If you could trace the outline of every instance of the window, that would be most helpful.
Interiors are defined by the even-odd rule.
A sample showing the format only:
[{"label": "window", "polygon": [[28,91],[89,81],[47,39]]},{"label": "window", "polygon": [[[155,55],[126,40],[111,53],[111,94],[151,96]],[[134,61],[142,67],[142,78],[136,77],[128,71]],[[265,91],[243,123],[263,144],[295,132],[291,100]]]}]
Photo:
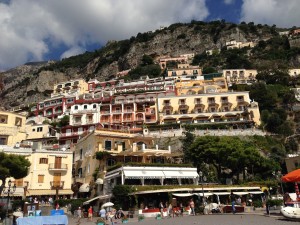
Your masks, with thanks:
[{"label": "window", "polygon": [[4,136],[0,136],[0,145],[7,145],[7,137]]},{"label": "window", "polygon": [[37,130],[37,132],[42,132],[43,131],[43,127],[38,127]]},{"label": "window", "polygon": [[105,150],[106,150],[110,151],[112,146],[112,142],[110,141],[105,141]]},{"label": "window", "polygon": [[32,132],[35,132],[35,129],[32,129]]},{"label": "window", "polygon": [[96,104],[94,104],[93,106],[94,110],[96,108]]},{"label": "window", "polygon": [[84,109],[87,109],[87,105],[84,105]]},{"label": "window", "polygon": [[39,164],[48,164],[48,158],[40,158],[40,160]]},{"label": "window", "polygon": [[78,110],[78,106],[75,106],[74,109],[77,110]]},{"label": "window", "polygon": [[38,175],[38,183],[44,183],[44,175]]},{"label": "window", "polygon": [[8,122],[8,116],[6,115],[0,115],[0,123],[5,124],[9,123]]}]

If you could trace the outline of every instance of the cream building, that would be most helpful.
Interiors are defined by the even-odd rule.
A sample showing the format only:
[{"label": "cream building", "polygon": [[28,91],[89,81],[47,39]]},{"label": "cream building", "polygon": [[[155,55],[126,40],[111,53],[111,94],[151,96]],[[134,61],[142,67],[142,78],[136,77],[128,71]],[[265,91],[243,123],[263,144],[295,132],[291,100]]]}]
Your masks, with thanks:
[{"label": "cream building", "polygon": [[[182,161],[182,157],[181,153],[172,153],[170,147],[166,150],[159,149],[159,146],[153,143],[153,139],[149,137],[145,137],[140,134],[133,134],[120,131],[115,131],[107,129],[103,130],[98,129],[81,138],[76,145],[74,162],[75,176],[73,180],[74,184],[80,184],[79,189],[79,195],[87,195],[83,193],[91,193],[92,195],[97,193],[106,195],[111,194],[113,184],[109,182],[110,178],[105,178],[109,167],[119,164],[123,165],[130,162],[141,163],[177,163]],[[99,161],[95,156],[97,153],[103,156]],[[97,191],[93,192],[95,186]],[[101,190],[99,185],[103,185]]]},{"label": "cream building", "polygon": [[37,144],[32,148],[14,148],[3,145],[0,145],[0,151],[9,154],[24,155],[31,163],[31,165],[27,176],[22,179],[14,180],[14,178],[10,179],[16,184],[18,192],[14,195],[25,196],[51,196],[62,195],[70,197],[73,193],[71,189],[72,171],[72,167],[73,155],[72,151],[52,150],[53,151],[41,149],[41,144]]},{"label": "cream building", "polygon": [[292,155],[290,155],[285,159],[287,171],[288,173],[292,171],[300,168],[300,155],[296,154]]},{"label": "cream building", "polygon": [[160,123],[217,123],[215,122],[224,123],[247,123],[252,122],[259,126],[260,122],[260,116],[258,104],[255,102],[251,102],[248,92],[228,92],[224,93],[214,93],[190,95],[172,96],[164,96],[162,95],[157,98],[157,112],[160,119]]},{"label": "cream building", "polygon": [[224,77],[219,77],[213,78],[209,80],[205,80],[203,76],[196,76],[198,77],[191,79],[193,78],[180,77],[176,79],[176,91],[177,95],[191,95],[207,93],[212,93],[227,92],[228,90],[227,83]]},{"label": "cream building", "polygon": [[25,126],[26,120],[26,116],[19,114],[0,110],[0,145],[4,145],[13,146],[20,143],[21,141],[26,139],[26,131]]},{"label": "cream building", "polygon": [[55,97],[59,95],[74,95],[74,94],[78,95],[86,93],[88,93],[88,83],[83,79],[75,79],[77,80],[72,80],[64,82],[59,83],[55,85],[54,84],[54,89],[52,95],[51,93],[51,98]]},{"label": "cream building", "polygon": [[226,69],[222,71],[223,75],[228,83],[228,85],[230,85],[234,83],[241,84],[252,83],[255,81],[256,81],[257,70],[239,69]]},{"label": "cream building", "polygon": [[184,76],[195,75],[193,76],[201,75],[202,73],[202,68],[201,68],[197,66],[193,66],[189,64],[185,63],[187,64],[178,64],[177,68],[173,69],[168,69],[167,72],[167,76],[170,77],[177,77]]}]

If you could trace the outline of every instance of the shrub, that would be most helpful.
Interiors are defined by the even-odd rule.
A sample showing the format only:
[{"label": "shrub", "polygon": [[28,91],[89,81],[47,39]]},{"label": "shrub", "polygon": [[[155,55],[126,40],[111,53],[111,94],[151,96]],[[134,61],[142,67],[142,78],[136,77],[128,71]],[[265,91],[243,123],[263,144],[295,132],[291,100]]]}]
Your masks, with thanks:
[{"label": "shrub", "polygon": [[277,199],[268,199],[267,201],[267,205],[271,206],[269,207],[275,206],[279,206],[283,205],[283,200]]}]

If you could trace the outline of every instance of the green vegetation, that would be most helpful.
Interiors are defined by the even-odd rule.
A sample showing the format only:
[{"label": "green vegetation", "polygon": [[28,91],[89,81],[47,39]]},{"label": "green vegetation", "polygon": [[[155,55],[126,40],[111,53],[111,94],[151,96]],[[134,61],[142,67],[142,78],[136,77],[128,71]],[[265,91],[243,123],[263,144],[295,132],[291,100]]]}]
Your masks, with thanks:
[{"label": "green vegetation", "polygon": [[[2,182],[2,184],[6,184],[6,179],[10,177],[14,177],[16,179],[20,179],[25,177],[28,175],[29,169],[31,164],[28,159],[25,158],[25,156],[11,154],[7,154],[2,152],[0,152],[0,179]],[[0,185],[0,193],[1,195],[4,186]]]}]

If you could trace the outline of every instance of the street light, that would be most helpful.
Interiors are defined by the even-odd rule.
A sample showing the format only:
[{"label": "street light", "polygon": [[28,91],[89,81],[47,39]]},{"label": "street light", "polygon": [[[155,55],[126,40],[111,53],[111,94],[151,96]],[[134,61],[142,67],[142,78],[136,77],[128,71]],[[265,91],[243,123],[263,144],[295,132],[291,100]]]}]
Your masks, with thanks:
[{"label": "street light", "polygon": [[202,200],[203,210],[204,210],[205,205],[204,202],[205,204],[204,197],[204,192],[203,181],[206,181],[206,176],[204,176],[202,171],[199,171],[199,178],[201,183],[202,189],[202,198],[203,196]]},{"label": "street light", "polygon": [[13,194],[16,190],[16,184],[14,184],[11,188],[12,182],[9,178],[8,183],[8,187],[5,187],[4,185],[3,189],[3,193],[6,194],[7,194],[7,202],[6,217],[7,221],[9,217],[9,212],[8,214],[9,208],[9,204],[10,194]]}]

